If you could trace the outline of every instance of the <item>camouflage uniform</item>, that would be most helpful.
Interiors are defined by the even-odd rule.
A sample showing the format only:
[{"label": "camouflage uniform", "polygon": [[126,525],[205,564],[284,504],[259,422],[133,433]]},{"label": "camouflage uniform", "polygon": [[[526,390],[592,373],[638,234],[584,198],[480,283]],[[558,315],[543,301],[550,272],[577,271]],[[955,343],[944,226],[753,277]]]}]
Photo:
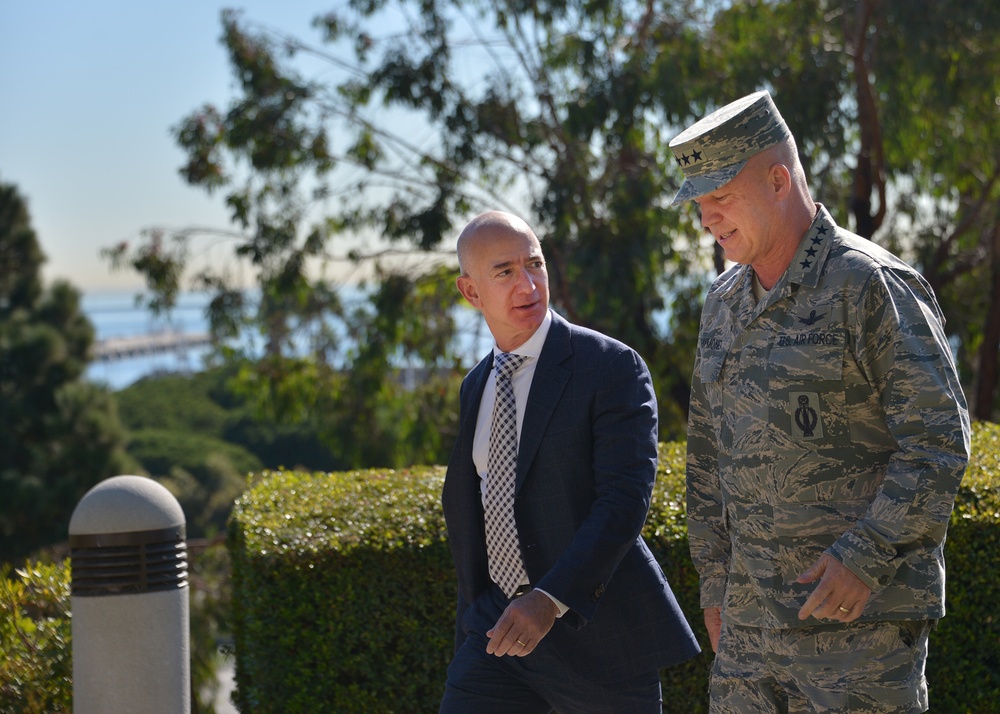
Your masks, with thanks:
[{"label": "camouflage uniform", "polygon": [[800,584],[795,581],[825,551],[846,565],[874,591],[859,621],[936,619],[945,614],[943,545],[953,503],[969,454],[969,419],[940,312],[929,286],[917,272],[876,245],[837,227],[822,205],[786,273],[759,304],[752,295],[752,268],[738,265],[721,276],[711,288],[703,311],[693,381],[688,432],[687,480],[689,532],[692,556],[701,578],[701,607],[720,607],[725,624],[776,629],[803,626],[796,615],[817,583]]}]

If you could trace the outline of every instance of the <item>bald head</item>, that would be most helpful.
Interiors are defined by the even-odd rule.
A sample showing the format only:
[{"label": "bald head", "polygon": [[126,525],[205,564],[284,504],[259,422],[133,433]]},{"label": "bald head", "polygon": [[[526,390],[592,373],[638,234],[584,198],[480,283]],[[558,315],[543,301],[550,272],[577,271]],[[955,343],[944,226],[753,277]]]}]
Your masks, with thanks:
[{"label": "bald head", "polygon": [[500,211],[487,211],[475,217],[468,223],[459,236],[456,249],[460,268],[463,275],[467,275],[471,265],[471,256],[474,250],[486,242],[503,236],[516,236],[529,237],[533,242],[538,243],[537,238],[528,224],[520,218],[512,214]]},{"label": "bald head", "polygon": [[540,243],[528,224],[516,216],[498,211],[491,211],[475,217],[462,232],[458,240],[457,250],[462,273],[456,281],[459,291],[472,306],[481,311],[498,347],[504,351],[514,350],[533,335],[548,314],[548,278]]}]

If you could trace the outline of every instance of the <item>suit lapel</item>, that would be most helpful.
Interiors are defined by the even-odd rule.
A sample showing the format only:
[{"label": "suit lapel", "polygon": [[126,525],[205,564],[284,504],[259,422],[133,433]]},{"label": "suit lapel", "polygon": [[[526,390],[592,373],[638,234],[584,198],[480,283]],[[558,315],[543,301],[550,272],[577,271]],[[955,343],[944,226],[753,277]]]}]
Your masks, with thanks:
[{"label": "suit lapel", "polygon": [[518,452],[516,487],[519,491],[533,461],[549,423],[571,374],[562,364],[572,353],[569,324],[553,312],[553,321],[541,352],[531,385],[522,426]]},{"label": "suit lapel", "polygon": [[459,432],[463,447],[468,451],[470,462],[473,448],[473,443],[482,396],[493,364],[493,354],[492,349],[489,354],[481,360],[468,376],[468,390],[465,396],[465,402],[462,406],[463,417]]}]

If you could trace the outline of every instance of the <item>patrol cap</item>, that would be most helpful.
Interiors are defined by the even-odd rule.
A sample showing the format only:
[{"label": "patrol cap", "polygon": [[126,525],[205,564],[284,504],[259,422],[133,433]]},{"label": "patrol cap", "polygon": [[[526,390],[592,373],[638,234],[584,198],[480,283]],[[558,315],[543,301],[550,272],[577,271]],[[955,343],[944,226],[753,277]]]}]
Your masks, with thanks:
[{"label": "patrol cap", "polygon": [[791,135],[768,91],[759,91],[732,102],[698,121],[668,143],[685,177],[670,206],[675,206],[685,201],[716,190],[734,178],[744,166],[749,158],[772,146],[780,143]]}]

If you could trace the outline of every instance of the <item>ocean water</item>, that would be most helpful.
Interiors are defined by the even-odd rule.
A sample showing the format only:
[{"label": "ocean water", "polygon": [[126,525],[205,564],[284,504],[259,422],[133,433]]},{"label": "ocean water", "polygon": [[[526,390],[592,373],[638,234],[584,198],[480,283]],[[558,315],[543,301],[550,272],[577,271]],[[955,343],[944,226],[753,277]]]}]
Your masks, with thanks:
[{"label": "ocean water", "polygon": [[[136,291],[116,291],[112,292],[87,292],[82,295],[82,310],[94,325],[97,344],[111,339],[161,334],[171,332],[191,335],[208,332],[208,323],[204,316],[204,309],[208,300],[207,296],[191,293],[179,297],[177,308],[168,316],[155,317],[147,309],[136,305]],[[114,390],[121,389],[148,375],[161,372],[189,373],[203,369],[207,347],[193,347],[126,358],[103,361],[94,359],[85,373],[88,380],[104,384]]]},{"label": "ocean water", "polygon": [[[136,291],[110,291],[106,292],[87,292],[82,295],[82,309],[94,325],[98,344],[108,340],[175,333],[189,336],[208,333],[208,321],[203,313],[210,297],[197,293],[185,293],[180,296],[176,307],[168,316],[154,317],[145,307],[137,306],[135,299]],[[106,385],[113,390],[125,388],[143,377],[158,373],[192,373],[204,369],[209,349],[204,346],[180,348],[132,357],[108,360],[94,360],[89,366],[85,375],[88,380]],[[464,363],[470,368],[492,347],[492,339],[479,313],[466,306],[456,308],[455,317],[458,328],[458,349]],[[360,294],[351,299],[362,299]]]}]

